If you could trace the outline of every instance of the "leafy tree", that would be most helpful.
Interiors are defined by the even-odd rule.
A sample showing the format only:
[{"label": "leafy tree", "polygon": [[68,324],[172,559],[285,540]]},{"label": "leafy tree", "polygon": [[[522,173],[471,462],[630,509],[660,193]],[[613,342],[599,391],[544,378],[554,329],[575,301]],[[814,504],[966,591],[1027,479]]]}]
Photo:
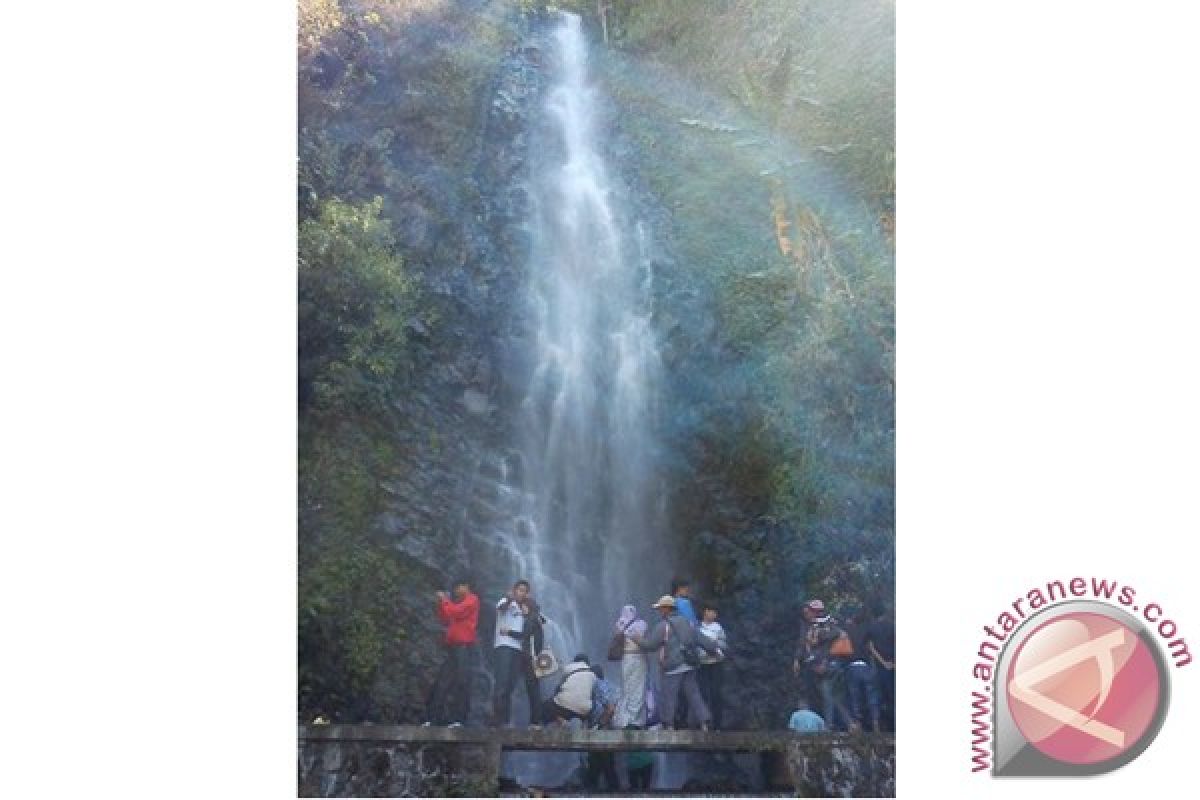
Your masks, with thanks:
[{"label": "leafy tree", "polygon": [[389,224],[380,217],[383,199],[378,197],[360,206],[334,199],[323,202],[315,218],[302,221],[299,232],[299,365],[301,405],[327,411],[349,406],[369,407],[383,402],[408,361],[406,325],[415,310],[414,286],[396,252]]}]

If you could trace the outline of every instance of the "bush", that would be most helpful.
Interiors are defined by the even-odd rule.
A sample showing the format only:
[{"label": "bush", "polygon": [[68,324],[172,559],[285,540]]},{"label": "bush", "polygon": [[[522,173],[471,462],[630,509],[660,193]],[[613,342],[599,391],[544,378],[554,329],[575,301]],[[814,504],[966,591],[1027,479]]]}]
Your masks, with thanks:
[{"label": "bush", "polygon": [[377,406],[386,399],[408,362],[406,324],[415,311],[415,290],[400,257],[393,252],[393,240],[388,223],[380,218],[382,199],[378,197],[367,203],[355,206],[335,199],[323,202],[316,217],[301,222],[299,234],[299,369],[302,405],[312,405],[318,410],[336,410],[348,407]]},{"label": "bush", "polygon": [[[375,689],[379,680],[396,674],[395,661],[415,621],[404,610],[403,595],[412,579],[400,556],[371,537],[338,531],[315,543],[302,543],[299,577],[299,686],[301,707],[309,711],[322,710],[355,711],[358,718],[377,718],[387,713],[388,698],[377,696]],[[404,676],[410,684],[414,676]]]}]

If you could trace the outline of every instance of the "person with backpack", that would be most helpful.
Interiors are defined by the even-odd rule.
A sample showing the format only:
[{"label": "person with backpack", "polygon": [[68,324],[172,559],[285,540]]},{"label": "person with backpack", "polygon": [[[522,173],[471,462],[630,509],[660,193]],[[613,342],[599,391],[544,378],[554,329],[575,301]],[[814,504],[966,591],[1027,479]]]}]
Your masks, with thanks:
[{"label": "person with backpack", "polygon": [[698,671],[698,681],[701,692],[711,712],[714,730],[723,730],[723,699],[722,695],[725,664],[728,653],[726,634],[724,629],[717,620],[719,611],[715,604],[707,603],[702,607],[702,620],[697,629],[698,633],[709,638],[717,644],[720,656],[706,652],[701,656]]},{"label": "person with backpack", "polygon": [[[675,598],[675,608],[679,615],[688,621],[693,628],[697,626],[699,621],[690,598],[691,587],[688,579],[680,577],[674,577],[671,582],[670,589],[671,596]],[[690,712],[687,695],[683,694],[680,698],[675,710],[674,727],[686,727]]]},{"label": "person with backpack", "polygon": [[638,616],[636,606],[625,605],[614,625],[614,631],[608,654],[609,660],[619,660],[621,668],[621,695],[613,721],[613,728],[620,729],[645,727],[647,719],[647,708],[646,704],[648,668],[647,657],[632,637],[643,637],[647,631],[647,623]]},{"label": "person with backpack", "polygon": [[676,598],[665,594],[652,607],[660,612],[661,620],[647,636],[633,638],[641,650],[647,652],[657,651],[662,671],[661,694],[661,718],[666,729],[674,729],[675,711],[681,691],[687,698],[689,713],[689,724],[708,731],[711,726],[711,714],[700,693],[696,673],[700,660],[699,651],[721,654],[717,644],[706,636],[697,634],[687,620],[675,610]]},{"label": "person with backpack", "polygon": [[468,720],[470,700],[470,685],[469,678],[476,649],[476,632],[480,607],[479,597],[471,591],[470,581],[465,578],[455,581],[453,599],[444,591],[438,591],[436,608],[439,619],[447,626],[443,642],[445,657],[432,688],[427,702],[425,726],[448,723],[450,727],[460,727]]},{"label": "person with backpack", "polygon": [[562,679],[551,697],[546,701],[542,716],[549,723],[556,723],[577,718],[587,724],[593,707],[593,691],[597,678],[591,667],[588,657],[584,654],[577,654],[573,660],[564,667]]},{"label": "person with backpack", "polygon": [[691,588],[688,579],[676,577],[671,581],[671,595],[675,600],[675,610],[693,626],[699,625],[699,621],[690,598]]},{"label": "person with backpack", "polygon": [[835,699],[834,686],[838,668],[837,656],[830,656],[833,645],[844,633],[819,599],[812,599],[805,605],[802,612],[804,620],[799,643],[793,660],[793,672],[804,680],[807,697],[820,697],[823,718],[830,728],[834,728]]},{"label": "person with backpack", "polygon": [[523,682],[529,705],[529,725],[534,728],[540,727],[540,689],[534,666],[534,662],[543,645],[542,615],[530,595],[530,583],[519,579],[496,605],[496,626],[494,644],[496,668],[493,725],[497,727],[509,724],[511,713],[511,696],[518,679]]}]

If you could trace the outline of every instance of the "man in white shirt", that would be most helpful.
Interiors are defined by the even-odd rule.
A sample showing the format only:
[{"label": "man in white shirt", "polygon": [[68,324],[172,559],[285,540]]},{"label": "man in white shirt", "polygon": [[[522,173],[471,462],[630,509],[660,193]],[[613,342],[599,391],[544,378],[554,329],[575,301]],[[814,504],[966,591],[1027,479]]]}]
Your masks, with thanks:
[{"label": "man in white shirt", "polygon": [[534,672],[533,658],[541,648],[541,633],[540,616],[530,596],[530,583],[525,580],[518,580],[513,587],[496,605],[496,628],[494,642],[494,653],[496,660],[496,684],[493,725],[499,727],[509,724],[511,715],[511,696],[518,678],[523,679],[529,704],[531,728],[540,726],[540,694],[538,680]]}]

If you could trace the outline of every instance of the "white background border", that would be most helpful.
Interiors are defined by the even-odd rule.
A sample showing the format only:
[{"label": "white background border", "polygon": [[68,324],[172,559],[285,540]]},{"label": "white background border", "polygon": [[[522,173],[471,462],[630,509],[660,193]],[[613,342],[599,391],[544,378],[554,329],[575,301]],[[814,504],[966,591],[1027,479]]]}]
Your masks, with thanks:
[{"label": "white background border", "polygon": [[1086,780],[995,780],[970,773],[970,671],[983,631],[1012,600],[1050,579],[1093,576],[1124,581],[1163,605],[1200,655],[1200,617],[1192,543],[1200,531],[1196,506],[1200,428],[1196,373],[1200,159],[1194,76],[1200,74],[1195,5],[1185,3],[1041,2],[907,2],[899,4],[898,179],[898,405],[899,791],[901,796],[1147,797],[1188,784],[1200,690],[1200,662],[1174,672],[1173,705],[1158,739],[1136,762],[1112,774]]},{"label": "white background border", "polygon": [[[3,217],[6,243],[0,277],[0,344],[5,375],[0,430],[5,621],[4,793],[16,797],[112,792],[127,796],[295,796],[294,13],[291,3],[21,2],[6,8],[0,72],[5,78]],[[969,672],[981,627],[1022,591],[1047,579],[1094,575],[1122,580],[1157,598],[1200,652],[1200,616],[1191,543],[1197,535],[1197,226],[1200,198],[1195,76],[1200,73],[1195,4],[1183,2],[907,2],[899,3],[899,452],[900,796],[1130,797],[1188,784],[1200,665],[1177,672],[1172,709],[1158,741],[1129,768],[1093,780],[1000,782],[969,774]]]}]

